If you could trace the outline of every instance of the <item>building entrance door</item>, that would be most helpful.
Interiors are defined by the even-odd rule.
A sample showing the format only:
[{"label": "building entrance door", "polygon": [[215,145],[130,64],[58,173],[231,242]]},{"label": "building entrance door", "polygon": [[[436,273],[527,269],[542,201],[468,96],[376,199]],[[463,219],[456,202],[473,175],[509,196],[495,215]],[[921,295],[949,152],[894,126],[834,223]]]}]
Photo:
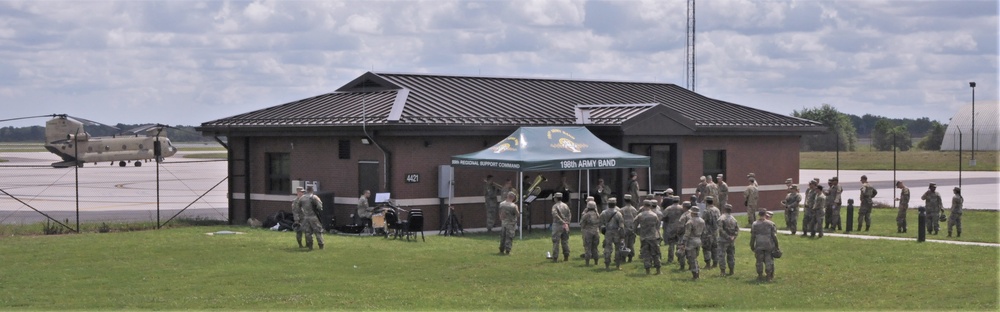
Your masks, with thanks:
[{"label": "building entrance door", "polygon": [[371,196],[368,198],[370,207],[374,207],[375,194],[380,191],[378,185],[379,185],[378,170],[379,162],[375,161],[359,161],[358,168],[359,177],[358,175],[359,191],[357,196],[359,196],[366,190],[371,190]]}]

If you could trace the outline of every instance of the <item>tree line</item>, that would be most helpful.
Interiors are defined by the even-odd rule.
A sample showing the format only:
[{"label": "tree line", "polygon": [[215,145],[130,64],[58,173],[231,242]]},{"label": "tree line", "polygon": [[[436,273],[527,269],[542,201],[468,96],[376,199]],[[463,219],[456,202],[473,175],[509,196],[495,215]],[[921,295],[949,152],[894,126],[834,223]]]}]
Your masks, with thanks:
[{"label": "tree line", "polygon": [[802,151],[833,151],[837,150],[848,151],[854,151],[859,138],[870,138],[872,147],[880,151],[887,151],[895,149],[906,151],[913,148],[913,137],[922,137],[916,147],[923,150],[939,150],[948,124],[942,124],[927,117],[916,119],[896,119],[868,114],[861,116],[846,114],[840,112],[828,104],[824,104],[819,107],[793,111],[792,116],[800,118],[808,119],[822,123],[829,130],[824,134],[802,136]]},{"label": "tree line", "polygon": [[[0,128],[0,142],[36,142],[40,143],[45,141],[45,127],[39,126],[17,127],[8,126]],[[202,136],[201,133],[194,130],[194,126],[187,126],[180,125],[165,129],[162,135],[168,137],[174,142],[202,142],[213,141],[212,138]],[[124,124],[120,123],[115,125],[116,129],[106,126],[86,126],[85,131],[93,136],[104,136],[133,135],[126,132],[130,129],[135,129],[145,124]]]}]

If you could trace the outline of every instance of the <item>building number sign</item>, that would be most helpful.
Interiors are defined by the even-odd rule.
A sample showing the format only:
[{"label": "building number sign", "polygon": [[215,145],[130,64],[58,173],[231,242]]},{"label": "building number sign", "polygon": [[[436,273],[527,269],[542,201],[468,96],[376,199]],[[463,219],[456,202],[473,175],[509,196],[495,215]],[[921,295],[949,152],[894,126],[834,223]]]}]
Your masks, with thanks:
[{"label": "building number sign", "polygon": [[409,173],[405,175],[405,179],[406,183],[418,183],[420,179],[420,177],[419,173]]}]

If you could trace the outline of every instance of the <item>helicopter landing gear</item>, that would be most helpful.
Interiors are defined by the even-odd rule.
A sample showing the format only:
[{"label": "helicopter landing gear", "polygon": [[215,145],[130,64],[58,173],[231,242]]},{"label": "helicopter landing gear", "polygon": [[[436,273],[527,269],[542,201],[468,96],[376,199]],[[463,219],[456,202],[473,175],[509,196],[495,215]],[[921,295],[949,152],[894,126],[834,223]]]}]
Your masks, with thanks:
[{"label": "helicopter landing gear", "polygon": [[124,167],[126,166],[126,162],[124,161],[119,161],[119,165],[120,167]]},{"label": "helicopter landing gear", "polygon": [[136,161],[134,164],[135,167],[140,167],[142,165],[141,161]]}]

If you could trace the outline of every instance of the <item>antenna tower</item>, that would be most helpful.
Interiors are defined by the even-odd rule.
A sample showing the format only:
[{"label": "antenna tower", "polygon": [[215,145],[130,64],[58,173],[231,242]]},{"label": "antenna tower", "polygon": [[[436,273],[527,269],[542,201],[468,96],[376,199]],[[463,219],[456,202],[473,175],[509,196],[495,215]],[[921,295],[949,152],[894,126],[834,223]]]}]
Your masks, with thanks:
[{"label": "antenna tower", "polygon": [[687,27],[686,50],[686,87],[691,91],[695,91],[695,10],[695,0],[687,0]]}]

